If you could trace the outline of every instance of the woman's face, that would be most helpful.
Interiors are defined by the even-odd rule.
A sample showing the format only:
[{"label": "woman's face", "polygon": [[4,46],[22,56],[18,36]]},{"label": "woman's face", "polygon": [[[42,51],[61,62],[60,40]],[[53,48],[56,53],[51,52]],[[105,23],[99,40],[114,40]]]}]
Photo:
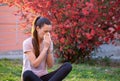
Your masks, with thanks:
[{"label": "woman's face", "polygon": [[36,29],[38,33],[38,37],[43,40],[44,35],[49,32],[50,33],[52,29],[52,26],[50,25],[44,24],[42,28],[37,27]]}]

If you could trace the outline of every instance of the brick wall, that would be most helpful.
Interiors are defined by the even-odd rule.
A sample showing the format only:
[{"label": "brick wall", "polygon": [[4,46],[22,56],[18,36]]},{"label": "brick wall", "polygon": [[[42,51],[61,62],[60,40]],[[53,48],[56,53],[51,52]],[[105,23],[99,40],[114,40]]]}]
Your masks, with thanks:
[{"label": "brick wall", "polygon": [[20,21],[19,20],[19,16],[15,16],[14,13],[15,9],[16,10],[18,9],[14,7],[8,7],[8,6],[4,4],[0,4],[0,52],[7,51],[17,50],[21,50],[22,48],[22,43],[23,41],[27,36],[22,33],[24,32],[20,30],[20,24],[19,26]]}]

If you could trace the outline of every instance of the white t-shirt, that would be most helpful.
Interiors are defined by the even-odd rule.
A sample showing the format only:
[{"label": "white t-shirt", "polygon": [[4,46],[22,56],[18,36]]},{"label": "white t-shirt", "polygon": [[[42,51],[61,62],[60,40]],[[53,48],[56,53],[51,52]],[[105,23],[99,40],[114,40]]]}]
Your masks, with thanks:
[{"label": "white t-shirt", "polygon": [[[40,65],[38,66],[40,67],[35,68],[31,65],[29,59],[28,59],[26,54],[24,53],[28,51],[33,51],[32,38],[32,37],[29,38],[23,41],[23,64],[22,75],[24,71],[25,73],[26,70],[30,70],[34,73],[39,77],[40,77],[47,74],[47,72],[48,74],[46,61],[47,53],[46,53],[45,59],[43,59]],[[51,41],[50,49],[49,47],[51,54],[53,50],[53,43]],[[43,41],[42,44],[40,46],[40,51],[44,50],[43,49]]]}]

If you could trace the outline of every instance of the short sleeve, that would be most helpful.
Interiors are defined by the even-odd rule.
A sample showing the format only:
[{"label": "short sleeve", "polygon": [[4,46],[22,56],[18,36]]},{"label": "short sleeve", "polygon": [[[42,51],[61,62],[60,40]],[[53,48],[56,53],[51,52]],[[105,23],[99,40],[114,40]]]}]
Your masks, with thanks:
[{"label": "short sleeve", "polygon": [[31,46],[32,42],[31,44],[30,40],[25,40],[23,43],[23,53],[27,52],[28,51],[32,51],[32,44]]},{"label": "short sleeve", "polygon": [[51,42],[51,44],[48,50],[48,52],[49,54],[53,54],[53,42]]}]

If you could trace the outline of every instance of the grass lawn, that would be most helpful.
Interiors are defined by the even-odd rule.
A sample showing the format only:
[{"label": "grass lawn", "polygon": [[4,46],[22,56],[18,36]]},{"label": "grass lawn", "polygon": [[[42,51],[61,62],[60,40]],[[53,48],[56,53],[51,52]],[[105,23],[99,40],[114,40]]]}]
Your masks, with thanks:
[{"label": "grass lawn", "polygon": [[[71,65],[73,66],[72,72],[62,81],[120,81],[120,68],[113,68],[109,67],[105,66],[107,67],[98,66],[94,66],[86,64],[75,64]],[[0,81],[20,81],[21,72],[22,68],[22,64],[20,60],[11,60],[13,61],[5,59],[4,60],[0,60]],[[61,65],[59,64],[56,65],[51,69],[48,71],[50,72],[56,69]]]}]

